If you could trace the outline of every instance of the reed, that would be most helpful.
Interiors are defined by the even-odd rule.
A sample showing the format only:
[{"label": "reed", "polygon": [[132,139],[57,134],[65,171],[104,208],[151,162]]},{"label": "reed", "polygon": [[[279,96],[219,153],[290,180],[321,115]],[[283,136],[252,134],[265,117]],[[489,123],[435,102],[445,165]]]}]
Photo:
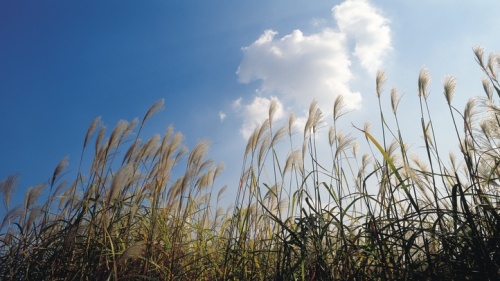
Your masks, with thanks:
[{"label": "reed", "polygon": [[[207,158],[210,143],[201,140],[190,152],[183,144],[183,135],[169,126],[164,133],[142,141],[140,133],[152,115],[163,107],[163,99],[154,104],[140,121],[120,121],[109,134],[98,117],[92,122],[85,136],[78,171],[74,178],[64,170],[69,166],[66,157],[57,165],[48,183],[29,188],[21,205],[11,206],[10,200],[18,184],[18,175],[13,175],[0,182],[0,191],[6,213],[0,224],[0,279],[5,280],[362,280],[498,280],[500,276],[500,195],[498,189],[500,177],[500,108],[495,94],[500,97],[500,84],[497,77],[500,66],[499,56],[494,54],[485,59],[483,48],[474,48],[474,56],[486,76],[481,82],[487,97],[472,97],[461,112],[453,103],[456,87],[456,79],[449,75],[443,79],[443,93],[452,121],[449,132],[456,135],[457,150],[443,155],[449,148],[440,146],[436,133],[429,105],[431,80],[427,70],[423,68],[418,77],[418,94],[413,97],[420,105],[416,113],[420,117],[423,153],[412,149],[404,137],[406,126],[399,118],[398,107],[401,99],[396,88],[390,91],[391,112],[384,112],[386,76],[378,71],[375,83],[375,93],[379,104],[380,120],[348,132],[341,130],[346,112],[343,97],[336,98],[331,114],[323,113],[313,100],[304,128],[298,128],[293,114],[283,123],[275,122],[276,102],[271,102],[268,119],[255,129],[245,148],[239,185],[219,186],[216,181],[224,167]],[[228,189],[234,189],[233,205],[221,201]],[[93,157],[87,168],[82,165],[84,157]]]}]

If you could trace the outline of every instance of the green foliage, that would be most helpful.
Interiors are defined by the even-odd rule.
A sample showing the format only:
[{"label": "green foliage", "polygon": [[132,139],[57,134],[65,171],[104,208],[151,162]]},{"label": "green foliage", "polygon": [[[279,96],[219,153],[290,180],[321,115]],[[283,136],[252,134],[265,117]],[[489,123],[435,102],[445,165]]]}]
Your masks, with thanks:
[{"label": "green foliage", "polygon": [[[148,111],[142,121],[120,121],[105,141],[106,129],[97,118],[90,126],[83,143],[82,162],[96,131],[93,160],[87,170],[81,166],[72,182],[63,181],[66,158],[57,166],[49,183],[29,188],[22,205],[10,206],[10,198],[17,185],[17,176],[11,176],[0,183],[0,189],[7,212],[0,225],[0,279],[5,280],[355,280],[498,280],[500,276],[500,223],[498,182],[500,178],[500,109],[494,95],[500,96],[500,86],[496,75],[500,67],[500,58],[492,54],[485,62],[482,48],[475,51],[477,62],[487,77],[482,81],[487,97],[470,99],[462,113],[452,105],[456,81],[448,76],[444,81],[444,92],[459,146],[460,158],[451,153],[449,165],[438,149],[428,101],[429,78],[426,69],[422,70],[418,79],[421,126],[425,161],[411,153],[403,139],[397,109],[399,98],[395,89],[390,93],[394,126],[389,126],[389,117],[383,113],[381,100],[385,78],[381,71],[377,75],[376,92],[380,108],[381,138],[376,138],[367,125],[362,129],[353,130],[357,136],[364,136],[368,153],[360,155],[356,138],[337,129],[344,112],[341,96],[334,104],[333,121],[326,138],[322,134],[325,117],[313,101],[302,135],[296,131],[294,115],[281,128],[272,122],[277,104],[271,103],[268,119],[250,137],[244,155],[242,174],[233,206],[227,209],[219,201],[226,187],[217,190],[214,183],[223,168],[206,159],[208,144],[202,140],[190,153],[182,144],[183,136],[169,127],[163,136],[156,135],[144,143],[138,138],[145,123],[164,104],[161,100]],[[50,196],[40,204],[38,197],[46,190]]]}]

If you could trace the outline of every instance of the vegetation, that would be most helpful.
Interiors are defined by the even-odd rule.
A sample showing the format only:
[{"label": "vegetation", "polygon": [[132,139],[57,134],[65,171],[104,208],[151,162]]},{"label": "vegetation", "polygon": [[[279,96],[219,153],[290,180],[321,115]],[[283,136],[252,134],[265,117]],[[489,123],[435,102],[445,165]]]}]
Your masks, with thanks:
[{"label": "vegetation", "polygon": [[[226,188],[217,189],[214,182],[223,167],[205,159],[209,146],[202,140],[189,153],[183,145],[183,136],[169,127],[163,136],[156,135],[144,142],[138,137],[145,123],[162,106],[163,100],[154,105],[141,121],[119,122],[107,139],[99,118],[93,121],[83,141],[82,160],[75,179],[69,182],[64,181],[65,159],[57,166],[49,183],[28,188],[22,205],[11,207],[9,201],[19,179],[14,175],[2,181],[0,187],[7,212],[0,225],[0,279],[5,280],[346,280],[500,280],[500,201],[498,185],[500,178],[500,109],[494,95],[500,96],[500,85],[496,76],[500,67],[500,57],[492,54],[485,60],[482,48],[475,48],[475,56],[486,77],[483,82],[486,97],[472,97],[462,113],[451,104],[456,84],[452,76],[444,79],[444,93],[453,122],[450,131],[456,133],[459,150],[458,156],[438,150],[428,99],[429,76],[425,69],[421,71],[418,81],[418,94],[424,155],[420,157],[410,151],[401,134],[397,107],[399,100],[396,89],[391,91],[392,113],[383,112],[381,99],[385,80],[383,72],[377,74],[376,93],[379,101],[381,137],[377,138],[370,132],[368,124],[348,135],[337,128],[339,120],[344,115],[342,97],[337,98],[333,110],[332,126],[327,131],[321,112],[313,101],[303,132],[296,132],[293,114],[281,128],[272,121],[277,104],[270,104],[269,117],[248,139],[239,186],[231,186],[236,194],[233,207],[219,201]],[[354,135],[366,138],[367,154],[361,155]],[[86,170],[83,164],[94,136],[93,160]],[[326,146],[331,154],[320,153]],[[44,200],[38,199],[42,194],[48,194]]]}]

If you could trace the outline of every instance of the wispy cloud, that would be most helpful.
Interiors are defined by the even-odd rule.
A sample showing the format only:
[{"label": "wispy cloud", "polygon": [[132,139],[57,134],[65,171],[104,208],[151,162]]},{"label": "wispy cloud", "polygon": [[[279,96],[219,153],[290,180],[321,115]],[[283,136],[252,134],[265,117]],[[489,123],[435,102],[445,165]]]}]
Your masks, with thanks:
[{"label": "wispy cloud", "polygon": [[224,121],[225,117],[226,119],[226,114],[224,113],[225,112],[219,111],[219,118],[221,122]]},{"label": "wispy cloud", "polygon": [[[321,109],[326,112],[330,111],[336,96],[344,95],[345,104],[348,109],[356,109],[360,107],[362,98],[360,93],[352,90],[349,84],[353,76],[352,69],[352,59],[354,55],[361,66],[370,74],[374,75],[381,66],[383,57],[390,49],[390,29],[387,21],[377,9],[364,0],[348,0],[332,8],[332,15],[337,27],[333,28],[325,28],[317,33],[306,35],[298,29],[289,34],[279,38],[278,32],[271,30],[266,30],[255,42],[243,48],[243,59],[238,68],[237,73],[239,82],[246,83],[253,81],[261,81],[256,96],[250,104],[242,106],[239,98],[240,106],[245,108],[244,119],[241,131],[244,136],[248,136],[248,131],[253,131],[255,125],[262,121],[262,110],[267,110],[264,103],[270,103],[270,96],[279,101],[281,107],[285,104],[295,108],[306,109],[313,98],[317,100]],[[265,108],[257,110],[257,105]]]}]

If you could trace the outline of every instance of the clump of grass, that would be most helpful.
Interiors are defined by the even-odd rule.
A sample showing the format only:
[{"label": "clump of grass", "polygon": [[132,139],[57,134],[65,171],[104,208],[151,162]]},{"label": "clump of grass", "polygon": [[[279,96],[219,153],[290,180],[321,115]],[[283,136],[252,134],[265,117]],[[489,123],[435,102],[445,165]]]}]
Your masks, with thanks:
[{"label": "clump of grass", "polygon": [[[202,141],[189,153],[183,143],[183,136],[169,127],[163,136],[156,135],[144,142],[138,136],[148,118],[163,106],[163,99],[150,109],[141,121],[120,121],[105,140],[106,128],[100,124],[100,117],[94,120],[88,130],[83,145],[82,160],[88,148],[93,134],[97,130],[92,163],[86,172],[82,166],[71,184],[61,180],[68,162],[66,158],[56,167],[49,183],[36,186],[27,190],[23,205],[11,208],[9,203],[12,191],[16,188],[17,176],[10,176],[0,184],[7,213],[1,224],[0,251],[0,275],[3,280],[67,280],[113,280],[140,277],[158,279],[170,278],[205,279],[215,276],[214,252],[210,247],[202,246],[211,241],[216,241],[216,229],[220,228],[221,218],[224,214],[217,210],[217,216],[212,215],[210,195],[214,188],[214,181],[223,167],[205,159],[208,147],[207,141]],[[37,205],[37,198],[49,189],[49,197],[43,205]],[[179,175],[174,172],[175,165],[185,165],[184,173]]]},{"label": "clump of grass", "polygon": [[[375,93],[379,103],[380,125],[356,126],[350,134],[341,130],[345,110],[342,96],[336,98],[331,115],[321,112],[315,101],[311,104],[305,127],[298,130],[294,114],[283,124],[273,122],[277,104],[271,103],[268,119],[251,134],[244,153],[240,184],[232,187],[237,193],[232,207],[219,202],[227,187],[218,188],[215,182],[224,167],[206,158],[210,145],[202,140],[190,152],[183,144],[183,136],[169,127],[163,135],[156,135],[145,141],[141,140],[140,133],[150,117],[164,106],[162,100],[153,105],[141,120],[120,121],[109,134],[98,117],[92,122],[84,138],[81,160],[75,178],[65,181],[71,174],[65,172],[69,160],[62,159],[48,182],[28,189],[21,205],[11,206],[10,199],[19,182],[16,174],[0,182],[0,188],[6,213],[0,224],[0,276],[2,280],[113,280],[136,279],[161,280],[498,280],[500,273],[500,223],[498,181],[500,177],[500,117],[500,110],[495,95],[500,96],[500,85],[497,78],[500,62],[495,54],[485,59],[483,49],[477,47],[474,52],[479,65],[486,75],[482,82],[487,97],[470,99],[462,112],[452,104],[457,82],[450,75],[443,80],[443,94],[453,122],[451,129],[456,133],[458,152],[444,156],[436,134],[429,105],[430,76],[424,68],[418,77],[418,96],[423,153],[416,153],[405,140],[405,128],[397,112],[400,98],[396,89],[390,91],[391,112],[383,112],[385,77],[383,71],[376,74]],[[93,159],[87,168],[82,164],[89,154]],[[44,202],[39,202],[43,192],[49,195]]]}]

